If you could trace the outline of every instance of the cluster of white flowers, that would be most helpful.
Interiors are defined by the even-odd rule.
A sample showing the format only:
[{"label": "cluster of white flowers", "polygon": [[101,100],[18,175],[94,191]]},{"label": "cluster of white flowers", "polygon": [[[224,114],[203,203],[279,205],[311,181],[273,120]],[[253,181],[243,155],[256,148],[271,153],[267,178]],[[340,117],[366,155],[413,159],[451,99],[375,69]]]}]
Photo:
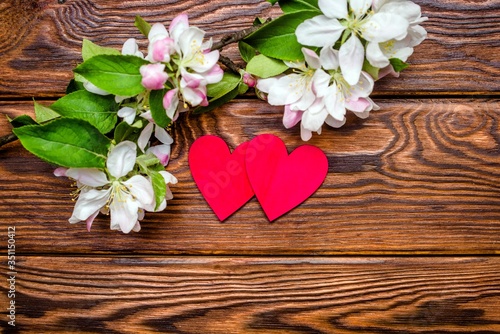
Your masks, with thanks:
[{"label": "cluster of white flowers", "polygon": [[[303,47],[305,62],[286,63],[293,69],[292,73],[258,80],[257,89],[267,94],[267,100],[272,105],[284,105],[285,109],[283,120],[285,127],[289,128],[301,121],[301,136],[303,140],[309,140],[314,132],[321,133],[323,122],[335,128],[342,126],[345,122],[346,110],[352,110],[358,117],[367,118],[370,111],[379,108],[369,97],[373,89],[374,81],[389,73],[396,74],[391,63],[392,58],[404,62],[413,52],[413,48],[424,40],[427,33],[419,24],[428,18],[421,16],[420,6],[408,0],[318,0],[319,7],[323,14],[307,20],[300,24],[296,30],[297,39],[302,45],[320,48],[319,56],[312,50]],[[378,72],[378,77],[374,78],[362,69],[367,63]]]},{"label": "cluster of white flowers", "polygon": [[152,181],[149,176],[141,175],[140,170],[137,166],[137,145],[130,141],[124,141],[111,148],[107,158],[105,171],[94,168],[57,168],[54,173],[57,176],[66,176],[76,180],[78,189],[75,193],[77,199],[73,213],[69,221],[71,223],[86,222],[89,232],[95,218],[99,213],[110,214],[111,218],[110,226],[112,230],[119,230],[128,234],[131,230],[140,231],[139,221],[143,219],[145,211],[162,211],[166,206],[166,201],[174,198],[167,184],[176,184],[177,180],[173,175],[165,171],[157,172],[163,177],[166,188],[166,194],[161,203],[156,203]]},{"label": "cluster of white flowers", "polygon": [[[181,14],[172,20],[168,30],[161,23],[153,24],[148,35],[148,53],[145,58],[134,38],[128,39],[122,47],[122,55],[130,55],[142,58],[148,62],[140,67],[141,83],[146,90],[135,96],[115,96],[115,101],[120,104],[117,115],[132,128],[140,128],[140,133],[135,141],[126,140],[112,145],[106,160],[106,168],[102,170],[95,168],[58,168],[55,172],[55,176],[66,176],[76,181],[78,189],[75,193],[77,200],[69,223],[86,222],[88,231],[99,212],[111,215],[111,229],[127,233],[140,230],[139,221],[144,218],[144,211],[160,211],[166,208],[166,201],[173,197],[168,185],[177,183],[177,178],[164,170],[151,170],[147,162],[148,158],[153,165],[167,166],[173,141],[166,129],[156,124],[150,108],[150,91],[163,91],[163,105],[166,115],[170,120],[175,121],[181,111],[186,111],[191,107],[208,106],[207,91],[207,84],[220,82],[224,73],[218,64],[219,50],[211,51],[212,41],[203,43],[205,32],[196,27],[189,26],[187,15]],[[156,203],[152,172],[162,176],[166,189],[163,194],[161,203]],[[87,80],[82,80],[84,88],[92,93],[100,95],[110,95],[110,93],[96,86]]]},{"label": "cluster of white flowers", "polygon": [[181,14],[172,20],[168,30],[161,24],[157,23],[152,26],[148,36],[149,43],[147,59],[152,63],[141,67],[141,73],[143,77],[142,84],[147,89],[154,90],[168,88],[163,100],[163,104],[170,119],[175,120],[179,112],[187,110],[188,104],[192,107],[208,105],[206,84],[217,83],[223,78],[223,72],[218,63],[219,51],[215,50],[211,51],[212,43],[211,39],[203,43],[205,32],[198,28],[189,26],[187,15]]}]

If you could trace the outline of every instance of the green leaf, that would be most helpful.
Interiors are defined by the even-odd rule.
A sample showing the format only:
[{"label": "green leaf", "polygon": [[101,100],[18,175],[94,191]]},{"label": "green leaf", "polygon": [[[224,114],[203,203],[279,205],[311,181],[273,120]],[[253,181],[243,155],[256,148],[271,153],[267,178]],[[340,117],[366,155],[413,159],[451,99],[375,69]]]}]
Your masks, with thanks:
[{"label": "green leaf", "polygon": [[225,72],[222,79],[219,83],[209,84],[207,87],[207,95],[215,99],[223,96],[232,91],[241,81],[241,76],[236,75],[232,73]]},{"label": "green leaf", "polygon": [[410,65],[397,58],[391,58],[389,60],[395,71],[396,72],[400,72],[409,67]]},{"label": "green leaf", "polygon": [[160,160],[152,153],[147,153],[149,154],[144,154],[137,157],[136,162],[139,166],[141,168],[141,172],[148,174],[149,173],[149,169],[153,168],[154,171],[157,165],[159,165],[163,167],[159,170],[164,170],[164,168],[161,164]]},{"label": "green leaf", "polygon": [[60,114],[59,114],[50,108],[42,105],[34,101],[35,118],[38,123],[43,123],[54,119],[60,117]]},{"label": "green leaf", "polygon": [[243,60],[247,63],[256,55],[256,50],[248,44],[242,41],[239,41],[238,46],[240,54]]},{"label": "green leaf", "polygon": [[152,184],[154,192],[155,200],[156,205],[155,210],[157,210],[161,203],[162,203],[166,196],[166,187],[165,180],[162,175],[158,172],[150,170],[149,169],[148,174],[150,177]]},{"label": "green leaf", "polygon": [[139,137],[141,132],[143,128],[143,121],[138,119],[134,124],[130,125],[124,121],[120,122],[116,127],[114,133],[114,139],[117,144],[123,141],[128,140],[136,142]]},{"label": "green leaf", "polygon": [[141,83],[142,77],[140,73],[140,67],[150,63],[139,57],[127,55],[97,55],[84,62],[74,69],[75,73],[79,74],[96,86],[112,94],[122,96],[133,96],[139,94],[145,90]]},{"label": "green leaf", "polygon": [[322,14],[319,8],[318,1],[319,0],[281,0],[280,2],[279,0],[279,5],[283,12],[286,13],[291,13],[306,10],[312,10],[317,11],[317,15],[321,15]]},{"label": "green leaf", "polygon": [[77,79],[71,79],[66,89],[66,94],[69,94],[76,91],[85,89],[82,82],[75,80]]},{"label": "green leaf", "polygon": [[76,118],[88,121],[92,125],[98,129],[101,133],[105,134],[109,132],[115,127],[117,120],[117,105],[112,96],[104,96],[93,94],[85,90],[80,90],[67,95],[66,95],[55,102],[51,107],[54,111],[63,116]]},{"label": "green leaf", "polygon": [[266,0],[273,5],[279,1],[277,0]]},{"label": "green leaf", "polygon": [[244,41],[256,49],[261,53],[269,57],[282,60],[297,61],[305,59],[301,50],[302,45],[298,43],[295,33],[297,26],[306,20],[318,15],[318,11],[304,10],[283,15],[267,24],[248,36]]},{"label": "green leaf", "polygon": [[23,146],[29,151],[40,158],[54,164],[65,167],[74,168],[104,168],[106,163],[106,158],[110,144],[110,140],[102,134],[94,127],[85,121],[77,119],[63,117],[52,121],[43,125],[29,125],[19,128],[13,130],[14,134],[19,138]]},{"label": "green leaf", "polygon": [[165,88],[161,90],[152,90],[150,94],[149,101],[150,106],[151,114],[156,124],[164,128],[168,126],[171,122],[171,119],[167,116],[166,111],[163,105],[163,98],[167,91]]},{"label": "green leaf", "polygon": [[37,125],[37,122],[31,117],[27,115],[22,115],[10,120],[9,116],[8,119],[11,125],[15,128],[17,128],[29,125]]},{"label": "green leaf", "polygon": [[84,61],[86,61],[91,58],[98,55],[120,55],[119,51],[115,49],[107,47],[102,47],[90,41],[91,40],[84,39],[82,45],[82,57]]},{"label": "green leaf", "polygon": [[238,95],[240,95],[244,94],[248,91],[249,87],[248,85],[242,82],[240,82],[238,86]]},{"label": "green leaf", "polygon": [[380,68],[373,66],[365,59],[362,70],[368,73],[374,80],[378,80]]},{"label": "green leaf", "polygon": [[283,61],[271,58],[262,54],[256,56],[250,60],[251,61],[247,64],[246,71],[251,74],[261,78],[266,78],[278,75],[282,73],[288,69],[288,67]]},{"label": "green leaf", "polygon": [[135,18],[135,22],[134,24],[138,29],[144,36],[148,37],[149,33],[151,29],[151,25],[138,15]]},{"label": "green leaf", "polygon": [[211,111],[220,106],[230,101],[236,97],[239,94],[240,88],[238,84],[230,91],[226,93],[226,94],[213,99],[209,100],[209,105],[205,107],[201,107],[201,106],[194,109],[193,113],[195,114],[199,114]]}]

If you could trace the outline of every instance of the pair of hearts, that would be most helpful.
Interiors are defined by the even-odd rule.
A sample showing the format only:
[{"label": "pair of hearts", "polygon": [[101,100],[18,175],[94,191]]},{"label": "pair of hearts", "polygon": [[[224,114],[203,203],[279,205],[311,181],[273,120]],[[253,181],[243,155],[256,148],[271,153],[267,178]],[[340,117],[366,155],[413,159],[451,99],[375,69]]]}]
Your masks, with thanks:
[{"label": "pair of hearts", "polygon": [[242,143],[231,153],[226,143],[220,137],[209,135],[201,137],[192,144],[189,154],[189,165],[194,180],[205,199],[221,222],[239,209],[255,195],[260,203],[268,219],[272,221],[296,207],[308,198],[320,187],[328,172],[328,162],[326,156],[319,148],[309,145],[300,146],[289,155],[283,140],[271,134],[264,134],[256,137],[250,141]]}]

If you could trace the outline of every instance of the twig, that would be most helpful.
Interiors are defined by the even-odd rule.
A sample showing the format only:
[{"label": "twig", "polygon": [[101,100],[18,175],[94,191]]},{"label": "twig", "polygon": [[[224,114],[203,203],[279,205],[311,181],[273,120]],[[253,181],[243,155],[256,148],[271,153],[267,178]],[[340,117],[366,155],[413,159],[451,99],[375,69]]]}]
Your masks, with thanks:
[{"label": "twig", "polygon": [[233,62],[230,58],[220,55],[219,58],[219,62],[221,63],[229,69],[236,74],[240,74],[240,72],[241,68]]},{"label": "twig", "polygon": [[221,49],[225,46],[233,43],[238,42],[246,37],[260,28],[271,21],[271,18],[268,18],[263,24],[251,27],[235,33],[224,36],[220,41],[213,44],[211,49],[214,50],[219,50]]},{"label": "twig", "polygon": [[12,133],[11,134],[0,137],[0,147],[1,147],[11,142],[13,142],[17,140],[18,139],[16,135]]}]

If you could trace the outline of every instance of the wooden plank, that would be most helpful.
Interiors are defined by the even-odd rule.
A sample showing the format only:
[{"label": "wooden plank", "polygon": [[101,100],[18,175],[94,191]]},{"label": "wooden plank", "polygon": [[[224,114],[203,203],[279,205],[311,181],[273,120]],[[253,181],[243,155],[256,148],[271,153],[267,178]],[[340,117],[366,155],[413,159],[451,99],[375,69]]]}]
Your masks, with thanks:
[{"label": "wooden plank", "polygon": [[[83,253],[94,252],[128,254],[304,254],[475,254],[498,253],[500,242],[500,163],[499,100],[459,99],[413,100],[377,100],[382,109],[374,113],[366,120],[353,118],[341,129],[325,128],[321,136],[314,136],[310,143],[324,150],[329,160],[329,173],[321,189],[299,207],[272,223],[267,221],[257,201],[253,199],[224,223],[219,222],[198,191],[191,177],[187,161],[189,147],[194,140],[204,134],[219,134],[232,148],[260,133],[273,133],[282,138],[290,151],[302,143],[298,129],[287,130],[281,125],[282,110],[254,100],[237,100],[209,114],[198,116],[182,114],[173,129],[174,144],[169,169],[180,181],[172,190],[175,196],[164,213],[148,213],[141,233],[122,236],[109,229],[109,217],[101,216],[95,221],[92,232],[87,234],[84,224],[71,225],[67,222],[72,210],[70,181],[52,177],[53,167],[29,155],[16,142],[0,149],[0,225],[3,230],[14,224],[18,232],[17,244],[21,253]],[[0,112],[12,116],[32,112],[29,103],[0,103]],[[0,129],[7,129],[5,118],[0,117]]]},{"label": "wooden plank", "polygon": [[[191,257],[158,258],[54,257],[22,257],[18,260],[16,282],[16,330],[25,333],[51,333],[66,332],[89,333],[238,333],[438,333],[500,333],[500,258],[233,258]],[[8,330],[4,308],[0,326]],[[3,290],[0,299],[5,306],[8,295]]]},{"label": "wooden plank", "polygon": [[[16,98],[20,97],[61,96],[72,74],[72,69],[81,60],[79,52],[83,38],[87,38],[101,45],[119,48],[128,37],[142,38],[133,25],[134,15],[141,15],[151,22],[161,22],[167,24],[176,15],[183,12],[189,13],[192,23],[207,31],[207,35],[217,40],[226,34],[235,32],[250,26],[255,16],[276,17],[279,11],[264,0],[198,1],[178,1],[160,0],[153,3],[145,0],[123,1],[70,1],[60,4],[56,1],[41,0],[35,1],[5,0],[0,6],[0,97]],[[500,37],[497,27],[500,5],[499,1],[416,0],[422,7],[423,13],[431,19],[423,24],[429,33],[429,38],[420,46],[416,48],[414,55],[410,58],[411,68],[405,71],[399,79],[384,78],[376,87],[375,95],[422,94],[498,94],[500,87],[499,79]],[[238,58],[237,48],[233,46],[223,52],[234,59]],[[143,38],[140,46],[145,47]]]}]

